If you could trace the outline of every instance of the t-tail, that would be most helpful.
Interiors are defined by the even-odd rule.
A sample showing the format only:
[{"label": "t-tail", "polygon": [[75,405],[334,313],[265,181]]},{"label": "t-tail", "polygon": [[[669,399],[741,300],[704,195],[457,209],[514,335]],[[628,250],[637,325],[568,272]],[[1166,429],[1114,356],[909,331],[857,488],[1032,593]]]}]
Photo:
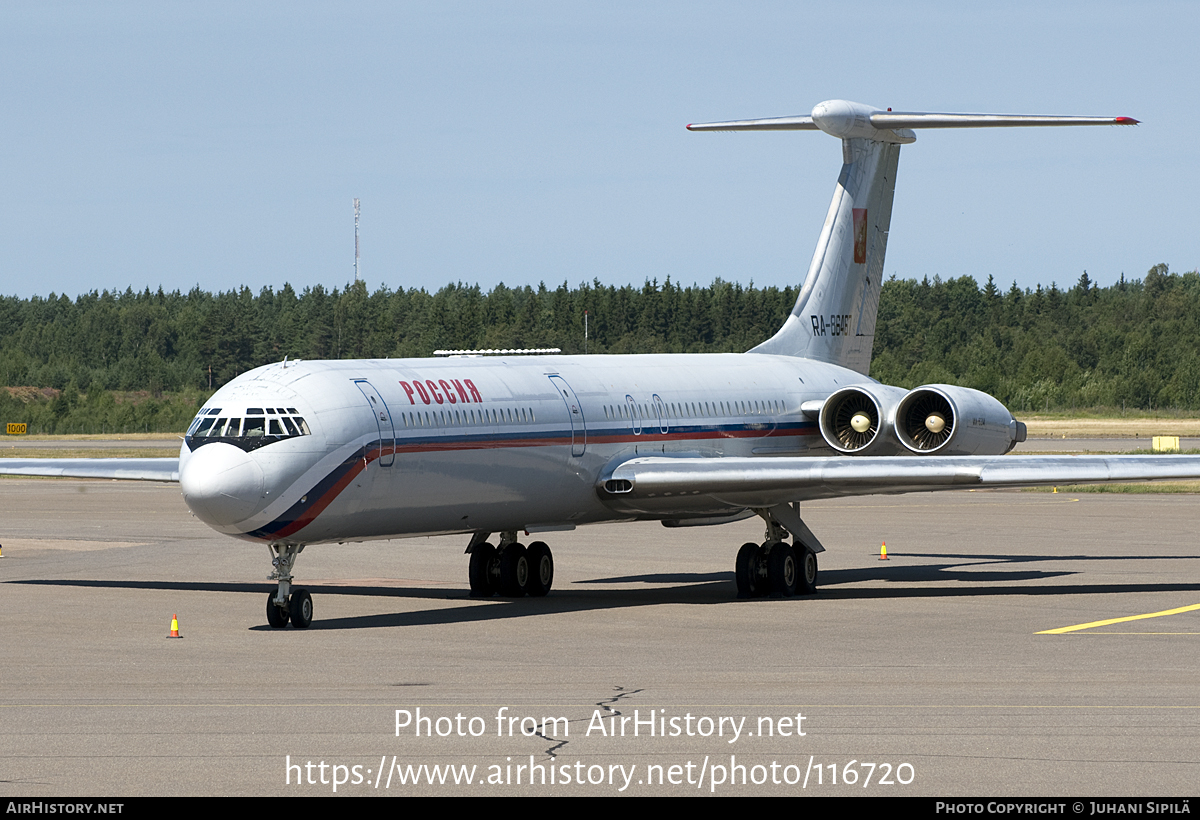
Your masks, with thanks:
[{"label": "t-tail", "polygon": [[1138,121],[1128,117],[1045,116],[895,112],[835,99],[817,104],[810,115],[687,125],[692,131],[779,130],[819,130],[842,140],[844,162],[817,245],[795,306],[780,331],[750,352],[810,358],[849,368],[865,375],[869,371],[890,221],[900,145],[916,141],[913,129],[1085,125],[1135,125]]}]

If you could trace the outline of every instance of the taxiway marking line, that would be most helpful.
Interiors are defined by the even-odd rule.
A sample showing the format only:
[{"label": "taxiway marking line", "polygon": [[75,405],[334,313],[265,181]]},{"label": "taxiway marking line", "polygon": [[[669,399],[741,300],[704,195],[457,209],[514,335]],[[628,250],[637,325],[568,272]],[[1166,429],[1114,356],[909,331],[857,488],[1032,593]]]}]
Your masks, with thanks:
[{"label": "taxiway marking line", "polygon": [[1038,632],[1034,634],[1063,634],[1113,624],[1171,615],[1192,611],[1200,610],[1200,604],[1193,605],[1157,612],[1103,620],[1048,630]]}]

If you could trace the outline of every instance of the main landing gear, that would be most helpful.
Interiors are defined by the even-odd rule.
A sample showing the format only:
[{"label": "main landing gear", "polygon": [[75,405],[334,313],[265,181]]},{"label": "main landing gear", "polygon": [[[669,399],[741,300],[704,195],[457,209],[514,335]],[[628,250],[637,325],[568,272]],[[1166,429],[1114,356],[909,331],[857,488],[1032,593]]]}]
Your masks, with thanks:
[{"label": "main landing gear", "polygon": [[813,549],[796,539],[796,547],[783,540],[788,532],[768,514],[761,513],[768,523],[765,540],[762,544],[746,543],[739,550],[735,564],[735,575],[738,598],[773,597],[789,597],[815,593],[818,570],[817,557]]},{"label": "main landing gear", "polygon": [[501,542],[498,548],[485,541],[489,533],[476,533],[467,549],[470,554],[469,573],[470,593],[472,597],[490,597],[497,594],[503,597],[519,598],[527,594],[534,597],[545,596],[551,589],[554,571],[552,554],[548,545],[541,541],[533,542],[527,547],[516,541],[516,532],[501,533]]},{"label": "main landing gear", "polygon": [[273,544],[268,547],[274,569],[268,579],[278,582],[277,592],[269,594],[266,608],[267,620],[270,626],[277,629],[285,627],[290,620],[293,626],[298,629],[304,629],[310,626],[313,618],[313,604],[311,594],[305,589],[291,589],[292,576],[291,571],[297,556],[304,549],[304,545],[293,545]]}]

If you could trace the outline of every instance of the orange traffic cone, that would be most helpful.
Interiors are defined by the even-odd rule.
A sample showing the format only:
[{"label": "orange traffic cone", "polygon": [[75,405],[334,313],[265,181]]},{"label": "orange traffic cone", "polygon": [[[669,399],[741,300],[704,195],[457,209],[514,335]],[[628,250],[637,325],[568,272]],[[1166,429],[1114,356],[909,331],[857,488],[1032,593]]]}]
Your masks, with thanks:
[{"label": "orange traffic cone", "polygon": [[167,638],[183,638],[179,633],[179,628],[177,615],[173,614],[172,618],[170,634]]},{"label": "orange traffic cone", "polygon": [[886,542],[882,542],[879,560],[883,561],[884,560],[889,560],[887,554],[886,546]]}]

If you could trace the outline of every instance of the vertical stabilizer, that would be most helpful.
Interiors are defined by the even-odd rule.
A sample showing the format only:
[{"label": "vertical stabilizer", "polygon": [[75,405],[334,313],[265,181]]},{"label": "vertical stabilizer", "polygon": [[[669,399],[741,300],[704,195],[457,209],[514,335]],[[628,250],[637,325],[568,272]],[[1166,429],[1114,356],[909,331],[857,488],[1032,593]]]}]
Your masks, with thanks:
[{"label": "vertical stabilizer", "polygon": [[1112,117],[894,112],[843,100],[829,100],[815,105],[810,115],[692,124],[686,126],[693,131],[821,131],[842,140],[844,164],[818,244],[795,306],[780,331],[750,352],[804,357],[832,363],[866,374],[869,370],[900,145],[915,142],[914,129],[940,128],[1135,125],[1139,122],[1131,117]]},{"label": "vertical stabilizer", "polygon": [[861,138],[843,139],[844,162],[814,255],[796,303],[782,328],[771,338],[750,352],[806,357],[835,364],[866,374],[869,369],[891,213],[900,145]]}]

